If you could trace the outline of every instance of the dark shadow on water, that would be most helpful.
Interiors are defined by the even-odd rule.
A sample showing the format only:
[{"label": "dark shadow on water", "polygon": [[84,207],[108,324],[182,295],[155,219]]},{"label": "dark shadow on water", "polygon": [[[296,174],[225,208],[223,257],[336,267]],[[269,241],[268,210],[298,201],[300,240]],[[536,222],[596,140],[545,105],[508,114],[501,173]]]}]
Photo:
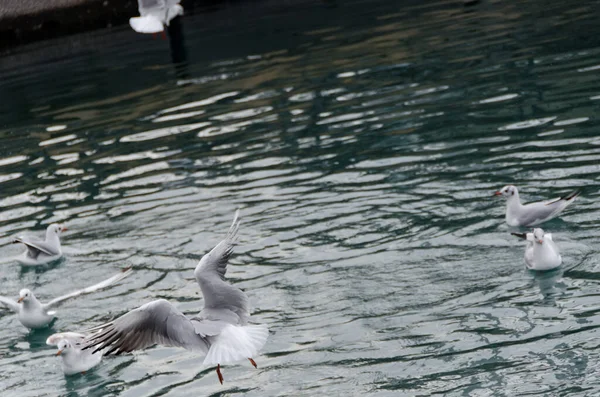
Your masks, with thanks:
[{"label": "dark shadow on water", "polygon": [[527,271],[539,288],[540,292],[543,296],[543,303],[551,305],[555,304],[556,297],[560,296],[566,288],[566,284],[557,282],[563,277],[564,270],[562,266],[551,270],[543,271],[538,271],[527,269]]},{"label": "dark shadow on water", "polygon": [[58,267],[66,260],[64,256],[49,263],[37,266],[29,266],[21,265],[20,268],[19,277],[22,278],[26,274],[32,272],[36,274],[40,274]]},{"label": "dark shadow on water", "polygon": [[56,318],[52,320],[52,321],[48,327],[37,329],[33,329],[25,336],[25,340],[29,343],[31,351],[32,350],[53,349],[54,347],[46,344],[46,339],[57,331],[52,328],[52,326],[56,320]]},{"label": "dark shadow on water", "polygon": [[178,79],[182,79],[189,78],[187,58],[187,54],[184,37],[182,19],[181,17],[177,17],[172,20],[167,28],[167,32],[169,37],[171,57],[172,62],[175,66],[175,72]]}]

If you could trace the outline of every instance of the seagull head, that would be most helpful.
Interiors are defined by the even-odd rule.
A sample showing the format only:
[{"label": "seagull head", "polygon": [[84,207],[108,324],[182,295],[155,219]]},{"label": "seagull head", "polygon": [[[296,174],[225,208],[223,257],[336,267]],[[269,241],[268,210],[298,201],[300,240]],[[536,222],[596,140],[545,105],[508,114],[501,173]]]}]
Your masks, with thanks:
[{"label": "seagull head", "polygon": [[62,224],[50,224],[47,229],[47,233],[51,233],[54,234],[59,235],[63,232],[67,230],[69,230]]},{"label": "seagull head", "polygon": [[540,228],[536,228],[534,229],[533,230],[534,242],[541,244],[543,244],[544,231]]},{"label": "seagull head", "polygon": [[33,293],[30,290],[26,289],[21,289],[19,293],[19,299],[16,301],[19,303],[24,302],[28,302],[31,297],[33,297]]},{"label": "seagull head", "polygon": [[509,198],[513,196],[518,195],[518,191],[515,185],[507,185],[500,189],[500,190],[495,192],[493,196],[503,196],[507,198]]},{"label": "seagull head", "polygon": [[72,346],[70,342],[66,339],[62,339],[57,343],[58,350],[56,354],[57,356],[66,354]]}]

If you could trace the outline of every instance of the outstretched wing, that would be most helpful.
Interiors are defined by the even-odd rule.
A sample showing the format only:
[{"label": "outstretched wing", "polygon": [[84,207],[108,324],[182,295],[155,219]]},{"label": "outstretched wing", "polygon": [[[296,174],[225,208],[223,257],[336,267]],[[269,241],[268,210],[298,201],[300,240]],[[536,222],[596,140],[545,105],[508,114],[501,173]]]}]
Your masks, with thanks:
[{"label": "outstretched wing", "polygon": [[6,297],[0,296],[0,303],[10,309],[14,312],[18,313],[20,309],[20,305],[15,301],[11,299]]},{"label": "outstretched wing", "polygon": [[208,342],[201,336],[197,334],[191,321],[166,300],[162,299],[147,303],[136,309],[129,312],[113,321],[86,331],[95,332],[84,339],[82,350],[95,348],[93,353],[105,349],[104,355],[113,353],[118,355],[124,352],[129,352],[142,349],[157,344],[168,346],[177,346],[192,350],[208,351]]},{"label": "outstretched wing", "polygon": [[236,211],[234,219],[226,238],[222,241],[207,254],[202,257],[194,272],[195,277],[200,286],[204,299],[204,308],[200,315],[203,318],[213,320],[221,320],[234,324],[238,324],[242,325],[246,323],[249,316],[249,308],[248,299],[245,293],[239,289],[229,284],[225,280],[225,275],[227,268],[228,261],[232,254],[240,223],[238,219],[239,211]]},{"label": "outstretched wing", "polygon": [[53,247],[49,244],[44,241],[39,240],[34,238],[23,236],[17,236],[13,241],[13,243],[21,243],[25,245],[30,250],[29,256],[30,256],[36,259],[40,252],[45,254],[49,256],[55,256],[60,254],[56,247]]},{"label": "outstretched wing", "polygon": [[58,345],[59,341],[63,339],[66,339],[70,341],[75,344],[83,340],[85,335],[79,333],[73,332],[64,332],[62,333],[56,333],[49,336],[46,341],[46,345]]},{"label": "outstretched wing", "polygon": [[81,295],[89,293],[94,292],[107,287],[121,280],[131,274],[132,270],[130,267],[121,271],[121,272],[114,276],[101,282],[86,288],[79,290],[73,292],[56,298],[43,305],[43,309],[47,310],[58,305],[67,300]]}]

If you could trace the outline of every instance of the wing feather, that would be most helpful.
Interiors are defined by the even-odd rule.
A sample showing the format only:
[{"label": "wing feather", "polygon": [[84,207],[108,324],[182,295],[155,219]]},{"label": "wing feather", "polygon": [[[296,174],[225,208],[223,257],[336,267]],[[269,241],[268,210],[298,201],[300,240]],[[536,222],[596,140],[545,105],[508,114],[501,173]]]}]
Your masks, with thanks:
[{"label": "wing feather", "polygon": [[67,300],[81,295],[91,293],[103,289],[112,285],[128,276],[132,273],[131,267],[124,269],[119,273],[101,282],[85,288],[70,293],[56,298],[43,305],[43,308],[46,310],[57,306]]},{"label": "wing feather", "polygon": [[129,312],[113,321],[87,331],[94,333],[85,338],[82,349],[95,348],[94,352],[108,348],[104,354],[119,354],[141,349],[157,344],[182,347],[191,350],[200,350],[204,352],[208,351],[208,342],[201,336],[197,334],[191,321],[166,300],[160,299],[148,303],[136,309]]},{"label": "wing feather", "polygon": [[2,304],[17,314],[20,310],[20,304],[15,301],[9,298],[2,296],[0,296],[0,303]]},{"label": "wing feather", "polygon": [[44,241],[39,240],[32,238],[24,236],[19,236],[14,239],[12,243],[21,243],[27,246],[27,248],[33,251],[31,256],[35,258],[39,255],[40,252],[45,254],[49,256],[55,256],[61,254],[56,249],[56,247],[53,247],[49,244]]},{"label": "wing feather", "polygon": [[228,262],[232,254],[240,224],[238,210],[235,214],[233,222],[225,239],[220,242],[207,254],[202,257],[194,272],[195,277],[201,289],[204,299],[204,309],[199,315],[203,318],[211,320],[220,320],[235,324],[245,325],[249,316],[249,305],[248,298],[244,292],[225,281],[225,276]]}]

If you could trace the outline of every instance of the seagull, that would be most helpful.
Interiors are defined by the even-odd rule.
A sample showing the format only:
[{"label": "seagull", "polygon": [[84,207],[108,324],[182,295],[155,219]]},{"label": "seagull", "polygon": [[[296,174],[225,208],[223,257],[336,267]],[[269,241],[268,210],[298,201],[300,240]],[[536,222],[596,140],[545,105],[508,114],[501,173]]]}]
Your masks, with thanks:
[{"label": "seagull", "polygon": [[97,348],[93,351],[105,350],[106,355],[113,353],[118,354],[146,348],[153,345],[176,346],[206,354],[203,364],[207,366],[215,366],[220,384],[224,380],[220,369],[220,365],[246,359],[256,368],[256,363],[253,358],[265,344],[268,337],[268,328],[265,324],[249,325],[249,301],[247,295],[241,290],[226,282],[225,276],[228,262],[232,254],[239,227],[238,215],[240,211],[236,211],[235,217],[226,237],[207,254],[203,256],[193,272],[204,297],[204,307],[197,317],[187,317],[166,300],[160,299],[145,304],[112,321],[89,330],[98,332],[86,337],[83,349]]},{"label": "seagull", "polygon": [[183,15],[183,7],[179,4],[180,0],[138,0],[138,9],[141,16],[130,18],[129,22],[132,29],[139,33],[158,33],[164,31],[164,25],[169,26],[170,21],[179,15]]},{"label": "seagull", "polygon": [[45,264],[59,259],[62,255],[60,239],[60,234],[68,229],[64,225],[56,224],[52,224],[47,227],[45,240],[43,241],[33,237],[21,236],[16,237],[13,241],[13,243],[21,243],[25,245],[27,249],[22,255],[17,257],[16,259],[20,264],[32,266]]},{"label": "seagull", "polygon": [[562,259],[557,246],[553,241],[551,233],[544,233],[543,229],[539,228],[535,228],[532,233],[510,233],[513,235],[528,241],[525,251],[525,261],[527,269],[544,271],[553,269],[558,267],[562,264]]},{"label": "seagull", "polygon": [[81,350],[81,343],[86,336],[82,334],[73,332],[66,332],[62,333],[57,333],[50,336],[46,339],[46,344],[57,346],[58,350],[56,355],[61,357],[62,361],[62,368],[65,375],[71,375],[79,373],[83,374],[88,370],[97,365],[101,362],[102,356],[102,352],[94,353]]},{"label": "seagull", "polygon": [[521,204],[518,191],[516,187],[512,185],[507,185],[500,190],[494,193],[495,196],[503,196],[507,198],[506,221],[509,226],[534,226],[549,220],[555,217],[560,213],[579,196],[580,191],[575,191],[565,196],[546,202],[536,202],[523,205]]},{"label": "seagull", "polygon": [[29,289],[21,289],[17,302],[7,297],[0,296],[0,304],[2,304],[18,314],[18,318],[22,325],[31,329],[43,328],[49,325],[55,317],[56,312],[48,310],[58,306],[67,300],[81,295],[97,291],[107,287],[121,280],[126,277],[132,272],[131,267],[123,270],[118,274],[92,286],[61,296],[52,300],[47,303],[41,303]]}]

